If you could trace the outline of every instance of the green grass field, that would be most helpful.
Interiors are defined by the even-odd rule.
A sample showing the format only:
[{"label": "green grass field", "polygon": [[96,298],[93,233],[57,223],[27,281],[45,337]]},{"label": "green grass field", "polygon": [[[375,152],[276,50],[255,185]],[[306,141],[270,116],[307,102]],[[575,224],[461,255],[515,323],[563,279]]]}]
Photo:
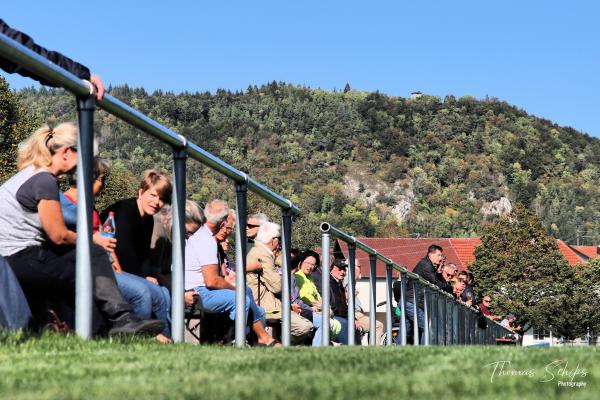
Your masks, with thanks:
[{"label": "green grass field", "polygon": [[[233,398],[256,399],[437,399],[441,398],[502,399],[535,399],[567,398],[596,399],[600,397],[600,353],[596,348],[580,347],[553,348],[465,347],[349,348],[345,347],[272,349],[192,346],[187,344],[167,346],[144,340],[105,340],[85,342],[76,338],[48,335],[38,338],[21,338],[17,335],[10,335],[0,339],[0,399],[228,399]],[[585,387],[559,387],[559,381],[585,382]],[[500,361],[510,362],[500,374]],[[518,376],[506,375],[509,369],[512,374],[525,374]],[[496,373],[492,379],[495,364]]]}]

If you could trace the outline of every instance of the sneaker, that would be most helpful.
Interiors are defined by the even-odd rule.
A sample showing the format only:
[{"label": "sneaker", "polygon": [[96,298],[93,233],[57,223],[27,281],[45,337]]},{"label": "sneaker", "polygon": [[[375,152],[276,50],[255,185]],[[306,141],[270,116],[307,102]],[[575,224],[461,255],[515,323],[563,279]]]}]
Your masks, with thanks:
[{"label": "sneaker", "polygon": [[164,325],[163,321],[154,319],[143,320],[130,313],[125,313],[114,321],[108,334],[111,336],[116,335],[150,335],[155,336],[159,334],[163,331]]}]

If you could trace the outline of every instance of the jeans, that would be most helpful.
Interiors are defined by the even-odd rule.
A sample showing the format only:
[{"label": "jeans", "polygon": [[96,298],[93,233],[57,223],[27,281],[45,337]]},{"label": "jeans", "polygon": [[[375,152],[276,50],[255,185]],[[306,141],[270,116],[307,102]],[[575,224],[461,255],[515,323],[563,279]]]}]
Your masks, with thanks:
[{"label": "jeans", "polygon": [[[316,329],[312,342],[312,346],[316,347],[321,346],[322,342],[322,313],[313,313],[313,320],[312,318],[313,325]],[[341,324],[339,320],[331,318],[330,321],[330,331],[332,338],[337,338],[341,331]]]},{"label": "jeans", "polygon": [[[201,296],[202,304],[204,311],[210,313],[225,313],[229,314],[229,318],[233,321],[235,320],[236,312],[236,291],[229,289],[209,289],[203,286],[198,286],[193,289]],[[263,326],[266,326],[265,312],[263,308],[258,306],[255,302],[252,291],[249,287],[246,287],[246,318],[248,318],[249,311],[252,311],[253,319],[252,324],[262,320]]]},{"label": "jeans", "polygon": [[115,272],[114,274],[119,288],[123,296],[131,306],[134,314],[143,319],[151,319],[153,314],[164,323],[163,335],[171,337],[170,326],[170,313],[171,301],[169,291],[165,288],[148,281],[146,279],[130,273],[124,272]]},{"label": "jeans", "polygon": [[0,256],[0,328],[18,329],[27,327],[28,323],[32,316],[28,303],[15,275],[4,258]]},{"label": "jeans", "polygon": [[[408,337],[408,332],[412,332],[409,330],[413,327],[414,311],[415,306],[411,302],[406,302],[406,326],[407,335]],[[417,307],[417,320],[419,335],[419,343],[423,345],[423,334],[425,326],[424,315],[424,311],[421,307]],[[397,337],[400,338],[400,336]]]},{"label": "jeans", "polygon": [[[341,324],[341,330],[337,337],[337,342],[344,344],[348,344],[348,331],[349,327],[348,320],[349,319],[337,316],[332,317]],[[355,328],[354,323],[351,328],[353,329]]]}]

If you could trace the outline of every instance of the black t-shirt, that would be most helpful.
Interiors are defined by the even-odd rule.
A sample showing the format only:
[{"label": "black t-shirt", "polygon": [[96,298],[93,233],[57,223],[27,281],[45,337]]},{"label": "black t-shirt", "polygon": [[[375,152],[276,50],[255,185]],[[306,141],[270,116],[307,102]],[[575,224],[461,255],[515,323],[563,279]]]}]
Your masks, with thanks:
[{"label": "black t-shirt", "polygon": [[59,191],[58,182],[55,176],[48,172],[44,171],[34,175],[25,182],[18,190],[16,194],[16,199],[23,209],[28,212],[37,213],[37,209],[38,203],[42,200],[54,200],[59,201]]},{"label": "black t-shirt", "polygon": [[151,239],[154,223],[153,217],[149,215],[141,216],[138,207],[136,198],[130,198],[118,202],[110,206],[102,212],[100,217],[103,222],[107,219],[109,212],[113,211],[115,214],[115,220],[117,245],[115,250],[121,266],[124,271],[140,276],[145,276],[143,269],[143,264],[150,254]]}]

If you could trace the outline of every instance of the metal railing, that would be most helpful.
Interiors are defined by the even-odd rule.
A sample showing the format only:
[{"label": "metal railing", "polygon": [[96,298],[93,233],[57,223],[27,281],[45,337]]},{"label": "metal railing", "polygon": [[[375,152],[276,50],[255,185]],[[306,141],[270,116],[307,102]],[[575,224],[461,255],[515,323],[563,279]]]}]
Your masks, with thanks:
[{"label": "metal railing", "polygon": [[[322,241],[322,269],[323,273],[322,286],[322,341],[325,346],[329,344],[330,292],[330,281],[328,277],[330,269],[330,257],[329,253],[331,237],[344,241],[348,247],[348,345],[356,345],[355,331],[351,321],[355,321],[356,287],[355,266],[356,250],[360,249],[369,255],[370,266],[369,283],[369,345],[376,345],[376,265],[378,260],[386,265],[386,308],[385,313],[386,345],[394,344],[407,345],[407,322],[406,311],[407,303],[412,303],[412,311],[413,345],[488,344],[495,344],[496,340],[512,332],[491,319],[484,316],[475,309],[456,299],[449,293],[442,290],[419,275],[411,272],[360,241],[326,222],[320,225]],[[399,303],[400,313],[398,330],[400,343],[394,343],[393,332],[392,273],[394,269],[400,273],[400,298]],[[423,318],[422,341],[418,323],[419,307],[418,296],[422,296],[423,304],[422,312]],[[413,298],[407,299],[407,285],[412,285]]]},{"label": "metal railing", "polygon": [[76,96],[79,126],[78,141],[79,146],[77,175],[79,191],[77,222],[76,331],[80,337],[90,338],[92,333],[92,280],[90,248],[92,242],[91,221],[93,206],[92,198],[93,128],[93,116],[97,106],[115,116],[172,147],[173,155],[173,198],[172,271],[172,333],[174,342],[182,342],[184,333],[184,271],[185,203],[186,161],[188,157],[196,160],[227,177],[234,182],[236,194],[236,214],[238,225],[236,232],[236,319],[235,324],[236,346],[240,347],[245,345],[246,314],[245,295],[247,196],[248,190],[281,208],[282,220],[283,275],[289,278],[283,280],[282,291],[282,341],[285,346],[290,345],[290,261],[292,217],[301,213],[296,205],[197,145],[108,94],[98,101],[92,96],[87,83],[4,35],[0,35],[0,53],[6,59],[18,64],[53,84],[69,91]]},{"label": "metal railing", "polygon": [[[246,314],[246,244],[247,194],[249,190],[279,207],[282,214],[282,343],[289,347],[291,338],[291,303],[290,299],[292,218],[301,212],[296,205],[197,145],[108,94],[100,102],[91,96],[87,83],[4,35],[0,35],[0,53],[5,58],[20,65],[46,80],[71,92],[76,96],[79,126],[78,141],[79,145],[77,174],[79,193],[77,221],[76,330],[79,337],[91,338],[92,280],[90,249],[92,241],[92,209],[93,117],[97,106],[131,125],[171,146],[173,154],[173,189],[172,280],[172,335],[175,342],[183,341],[184,323],[184,258],[186,161],[188,157],[198,161],[233,181],[236,193],[236,214],[238,226],[235,233],[236,253],[236,312],[235,327],[236,347],[245,346]],[[392,261],[368,246],[327,223],[320,226],[322,231],[323,267],[322,291],[323,297],[323,345],[328,345],[330,332],[329,249],[331,237],[346,241],[349,251],[349,320],[353,322],[355,315],[355,253],[357,248],[369,254],[370,264],[370,345],[375,345],[376,264],[378,260],[386,264],[386,323],[387,345],[392,344],[392,269],[400,271],[402,284],[400,307],[401,344],[406,344],[406,301],[417,304],[417,290],[419,286],[423,296],[425,320],[424,344],[493,343],[495,338],[510,332],[493,321],[488,319],[488,329],[478,329],[474,310],[461,303],[456,303],[453,297]],[[414,299],[405,299],[407,283],[414,285]],[[414,341],[418,344],[417,312],[414,312]],[[350,324],[349,344],[356,344],[355,332]]]}]

